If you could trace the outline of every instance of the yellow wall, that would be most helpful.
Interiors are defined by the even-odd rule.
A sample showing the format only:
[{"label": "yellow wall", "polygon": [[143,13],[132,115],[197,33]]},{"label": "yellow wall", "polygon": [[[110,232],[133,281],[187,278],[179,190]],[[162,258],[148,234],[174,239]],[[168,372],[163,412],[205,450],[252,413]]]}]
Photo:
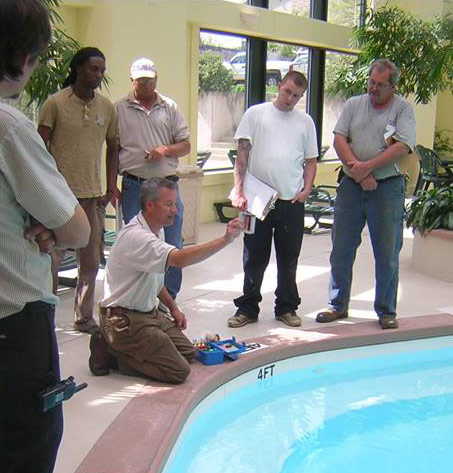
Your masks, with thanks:
[{"label": "yellow wall", "polygon": [[[196,151],[199,29],[203,28],[259,37],[292,43],[324,47],[341,51],[349,51],[350,29],[318,21],[219,0],[188,0],[184,1],[152,0],[116,1],[112,0],[84,1],[65,0],[62,14],[66,28],[82,45],[99,47],[107,56],[107,72],[112,81],[109,91],[104,91],[113,101],[126,94],[130,87],[129,70],[131,62],[138,57],[145,56],[152,58],[158,69],[158,90],[175,99],[188,120],[192,137],[192,153],[184,162],[196,163]],[[201,222],[211,221],[216,218],[212,203],[226,198],[233,181],[231,172],[217,175],[205,175],[202,195]],[[416,106],[418,141],[429,145],[432,140],[434,125],[439,114],[434,101],[426,107]],[[426,3],[443,9],[445,1],[438,0],[428,2],[401,1],[401,5],[424,14],[427,9]],[[334,181],[333,164],[319,166],[317,182],[330,183]],[[446,122],[447,116],[442,107],[442,120]]]},{"label": "yellow wall", "polygon": [[[450,91],[446,91],[438,95],[437,105],[436,122],[436,127],[440,130],[449,130],[444,134],[449,137],[453,144],[453,95]],[[453,14],[453,3],[450,1],[444,1],[443,15],[449,15]]]},{"label": "yellow wall", "polygon": [[[453,105],[453,99],[451,91],[447,91],[440,94],[427,105],[420,105],[414,106],[417,120],[417,142],[428,147],[432,147],[434,130],[436,127],[440,129],[449,129],[453,130],[453,114],[451,113]],[[446,16],[453,13],[453,3],[449,0],[426,0],[422,1],[418,0],[376,0],[376,7],[386,5],[391,6],[395,6],[416,16],[428,21],[433,19],[437,16]],[[453,131],[451,135],[453,139]]]},{"label": "yellow wall", "polygon": [[[171,97],[178,103],[189,122],[192,138],[192,154],[184,161],[194,163],[196,159],[196,143],[198,96],[198,69],[199,29],[204,28],[300,44],[327,47],[338,50],[348,51],[350,29],[336,25],[328,25],[323,22],[231,3],[219,0],[155,1],[136,0],[132,2],[100,1],[76,1],[66,0],[62,9],[65,27],[82,45],[99,47],[107,57],[107,72],[112,81],[109,91],[104,91],[113,101],[126,94],[130,87],[129,70],[131,62],[138,57],[145,56],[152,58],[158,70],[158,90]],[[215,220],[216,216],[212,203],[225,199],[233,183],[232,172],[214,175],[205,175],[202,194],[201,217],[202,222]]]}]

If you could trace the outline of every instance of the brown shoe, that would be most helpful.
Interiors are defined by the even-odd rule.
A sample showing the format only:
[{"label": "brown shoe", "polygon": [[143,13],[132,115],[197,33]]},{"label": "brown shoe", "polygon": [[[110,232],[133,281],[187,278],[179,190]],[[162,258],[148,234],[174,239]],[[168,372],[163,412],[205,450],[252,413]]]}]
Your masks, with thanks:
[{"label": "brown shoe", "polygon": [[87,319],[89,320],[78,321],[74,322],[74,330],[84,333],[88,333],[93,334],[100,331],[100,329],[94,319]]},{"label": "brown shoe", "polygon": [[321,323],[325,323],[332,322],[339,319],[347,318],[348,316],[348,312],[346,311],[337,311],[332,309],[328,309],[325,311],[323,311],[317,314],[316,321],[316,322]]},{"label": "brown shoe", "polygon": [[246,325],[250,323],[255,323],[259,319],[255,318],[251,318],[239,312],[236,313],[236,314],[228,319],[228,327],[233,328],[238,328]]},{"label": "brown shoe", "polygon": [[111,360],[112,356],[108,352],[107,347],[107,343],[103,336],[100,332],[96,332],[92,334],[90,341],[90,349],[89,368],[93,375],[98,376],[104,376],[110,373]]},{"label": "brown shoe", "polygon": [[393,316],[381,316],[379,319],[379,323],[382,329],[395,329],[399,327],[398,323],[395,317]]},{"label": "brown shoe", "polygon": [[278,316],[276,316],[276,319],[281,321],[287,325],[291,327],[297,327],[301,326],[302,323],[300,317],[293,311],[282,314]]}]

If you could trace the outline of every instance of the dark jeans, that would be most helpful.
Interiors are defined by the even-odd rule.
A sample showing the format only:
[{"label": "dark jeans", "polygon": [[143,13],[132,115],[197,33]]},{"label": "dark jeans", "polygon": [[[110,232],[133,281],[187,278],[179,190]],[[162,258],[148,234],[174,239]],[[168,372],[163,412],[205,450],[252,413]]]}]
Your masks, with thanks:
[{"label": "dark jeans", "polygon": [[33,302],[26,305],[22,311],[0,320],[0,473],[52,473],[63,430],[63,417],[61,404],[45,413],[39,411],[38,392],[60,380],[58,353],[54,322],[55,306],[42,302]]},{"label": "dark jeans", "polygon": [[244,249],[243,254],[244,278],[243,295],[233,301],[239,312],[251,318],[257,318],[259,313],[259,304],[262,300],[261,287],[264,274],[269,262],[273,237],[275,247],[278,273],[275,305],[275,317],[291,311],[296,311],[300,303],[296,280],[297,265],[302,243],[304,224],[304,203],[293,204],[289,201],[278,200],[274,209],[270,211],[264,221],[257,220],[254,235],[244,234]]}]

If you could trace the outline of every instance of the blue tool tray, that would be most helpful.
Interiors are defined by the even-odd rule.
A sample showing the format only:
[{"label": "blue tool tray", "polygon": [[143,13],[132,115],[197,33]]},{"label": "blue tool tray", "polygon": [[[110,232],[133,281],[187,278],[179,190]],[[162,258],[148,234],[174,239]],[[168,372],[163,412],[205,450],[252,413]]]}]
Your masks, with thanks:
[{"label": "blue tool tray", "polygon": [[196,347],[196,358],[205,365],[210,365],[221,364],[224,360],[224,356],[232,360],[236,360],[239,354],[245,351],[245,345],[236,341],[235,337],[230,339],[206,343],[203,348]]},{"label": "blue tool tray", "polygon": [[224,351],[223,351],[212,345],[211,341],[210,343],[205,344],[206,348],[199,348],[195,347],[196,349],[196,358],[202,363],[206,365],[212,365],[219,364],[223,363],[224,359]]},{"label": "blue tool tray", "polygon": [[237,342],[234,336],[232,339],[222,340],[214,342],[210,342],[210,345],[216,346],[219,350],[223,351],[224,355],[232,360],[236,360],[239,354],[245,351],[245,344]]}]

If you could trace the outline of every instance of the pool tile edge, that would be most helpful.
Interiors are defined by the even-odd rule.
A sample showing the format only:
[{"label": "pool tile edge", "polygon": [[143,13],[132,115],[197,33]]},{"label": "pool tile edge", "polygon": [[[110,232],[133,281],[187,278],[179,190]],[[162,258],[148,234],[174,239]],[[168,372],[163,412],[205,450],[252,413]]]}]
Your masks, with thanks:
[{"label": "pool tile edge", "polygon": [[[218,387],[243,373],[280,360],[306,354],[339,349],[431,337],[453,335],[453,314],[433,314],[429,315],[399,319],[400,326],[398,330],[381,330],[375,321],[347,324],[327,324],[311,330],[297,329],[282,330],[280,334],[256,338],[252,340],[267,344],[268,348],[244,355],[235,362],[212,366],[205,366],[195,362],[192,366],[192,371],[185,384],[174,386],[150,381],[138,396],[132,399],[101,436],[80,465],[75,473],[160,473],[172,447],[178,436],[189,414],[200,401]],[[239,330],[235,337],[241,336]]]}]

